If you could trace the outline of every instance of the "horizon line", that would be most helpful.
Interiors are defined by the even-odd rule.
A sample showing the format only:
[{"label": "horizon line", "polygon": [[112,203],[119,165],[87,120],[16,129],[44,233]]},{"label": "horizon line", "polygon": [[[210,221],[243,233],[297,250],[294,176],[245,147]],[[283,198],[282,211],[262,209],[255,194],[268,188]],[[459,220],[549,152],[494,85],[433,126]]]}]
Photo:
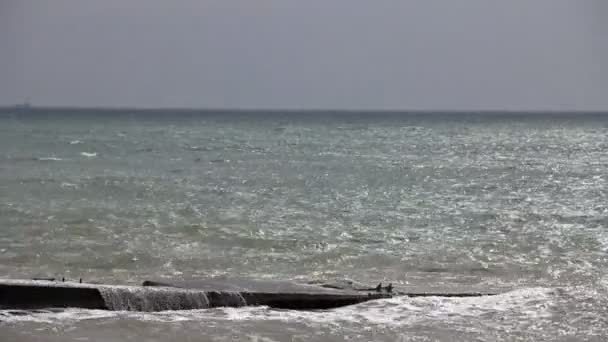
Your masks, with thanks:
[{"label": "horizon line", "polygon": [[550,113],[608,113],[608,109],[592,109],[578,110],[556,109],[413,109],[405,109],[381,108],[377,109],[327,108],[303,108],[287,107],[283,108],[275,107],[179,107],[114,106],[86,106],[52,105],[33,105],[23,106],[23,104],[18,104],[14,105],[0,105],[0,110],[14,110],[25,111],[48,110],[89,110],[112,111],[171,111],[192,112],[196,111],[205,112],[270,112],[274,113],[279,112],[293,113],[295,112],[304,113],[308,112],[313,113],[323,112],[342,113],[365,113],[369,112],[384,113],[468,113],[472,114],[477,113],[541,113],[545,114]]}]

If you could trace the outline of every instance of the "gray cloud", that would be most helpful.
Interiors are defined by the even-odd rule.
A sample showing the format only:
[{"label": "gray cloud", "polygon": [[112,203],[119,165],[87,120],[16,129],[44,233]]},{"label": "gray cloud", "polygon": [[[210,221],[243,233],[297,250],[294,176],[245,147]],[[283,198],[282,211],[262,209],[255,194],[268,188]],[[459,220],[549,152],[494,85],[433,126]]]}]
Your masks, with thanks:
[{"label": "gray cloud", "polygon": [[0,42],[4,48],[0,58],[0,104],[13,104],[29,96],[35,104],[122,106],[346,108],[445,109],[608,109],[608,71],[607,30],[604,22],[608,9],[603,0],[578,1],[556,0],[365,1],[361,0],[232,0],[186,0],[171,2],[158,0],[104,1],[61,0],[49,1],[19,0],[0,0]]}]

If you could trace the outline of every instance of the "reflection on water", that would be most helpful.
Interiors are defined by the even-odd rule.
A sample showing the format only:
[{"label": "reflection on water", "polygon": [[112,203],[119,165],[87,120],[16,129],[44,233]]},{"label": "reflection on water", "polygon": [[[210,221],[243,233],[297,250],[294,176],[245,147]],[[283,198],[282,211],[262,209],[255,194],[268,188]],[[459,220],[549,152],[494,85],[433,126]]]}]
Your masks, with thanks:
[{"label": "reflection on water", "polygon": [[52,276],[127,284],[139,283],[144,279],[190,279],[226,276],[300,281],[353,279],[368,284],[387,283],[429,289],[504,290],[508,293],[493,299],[392,299],[329,312],[299,313],[252,308],[154,314],[106,313],[79,311],[37,314],[29,318],[2,316],[2,330],[6,336],[109,340],[120,335],[162,340],[203,335],[218,341],[233,335],[285,340],[331,339],[332,335],[359,340],[507,339],[538,340],[603,337],[605,327],[607,222],[607,119],[600,116],[575,117],[443,116],[382,116],[377,118],[326,116],[305,117],[229,116],[187,116],[147,117],[141,113],[129,120],[84,113],[82,117],[0,119],[0,271],[7,279]]}]

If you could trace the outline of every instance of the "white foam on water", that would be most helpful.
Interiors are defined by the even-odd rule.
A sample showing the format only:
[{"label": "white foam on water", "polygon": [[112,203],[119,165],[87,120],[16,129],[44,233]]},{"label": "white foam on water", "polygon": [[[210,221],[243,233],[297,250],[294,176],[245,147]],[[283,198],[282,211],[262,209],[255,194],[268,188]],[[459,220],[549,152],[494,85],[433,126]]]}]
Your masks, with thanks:
[{"label": "white foam on water", "polygon": [[68,308],[69,309],[55,310],[37,310],[33,311],[23,310],[0,310],[0,325],[3,323],[20,323],[27,322],[38,323],[59,324],[71,321],[80,321],[113,318],[117,318],[117,313],[115,312],[104,310],[91,310]]},{"label": "white foam on water", "polygon": [[90,158],[96,157],[97,155],[97,153],[95,152],[81,152],[80,154],[85,157]]},{"label": "white foam on water", "polygon": [[230,308],[222,308],[225,319],[238,321],[249,320],[260,320],[293,321],[316,324],[329,323],[339,324],[343,322],[388,326],[405,326],[417,323],[433,321],[440,321],[444,322],[482,317],[489,314],[509,314],[518,318],[532,319],[547,318],[551,317],[550,307],[552,290],[544,288],[532,288],[512,291],[507,293],[491,296],[459,298],[433,297],[421,297],[413,298],[400,296],[389,299],[372,301],[356,305],[325,311],[306,311],[274,310],[264,307]]},{"label": "white foam on water", "polygon": [[[434,297],[421,297],[413,298],[401,296],[388,299],[370,301],[365,303],[331,310],[313,311],[278,310],[263,306],[227,307],[208,309],[208,300],[198,292],[187,295],[185,290],[183,295],[172,296],[170,300],[164,300],[167,291],[174,293],[175,289],[147,288],[138,291],[131,287],[104,287],[102,294],[107,304],[116,311],[69,309],[58,312],[33,312],[26,315],[14,315],[15,310],[0,311],[0,321],[11,322],[56,322],[77,320],[115,318],[150,321],[171,322],[213,320],[218,321],[273,321],[297,323],[313,326],[322,324],[337,325],[348,324],[396,328],[420,324],[469,324],[473,321],[483,321],[490,325],[497,324],[505,324],[505,320],[515,324],[522,322],[532,322],[551,319],[555,290],[546,288],[525,288],[493,296],[458,298]],[[196,307],[200,308],[193,310],[175,310],[175,308]],[[154,310],[169,310],[161,312],[135,312],[127,310],[149,311]],[[234,299],[244,302],[243,297]]]},{"label": "white foam on water", "polygon": [[39,161],[63,161],[63,159],[62,158],[54,157],[41,157],[36,159]]},{"label": "white foam on water", "polygon": [[67,182],[63,182],[59,185],[63,188],[70,189],[77,189],[80,187],[76,184]]}]

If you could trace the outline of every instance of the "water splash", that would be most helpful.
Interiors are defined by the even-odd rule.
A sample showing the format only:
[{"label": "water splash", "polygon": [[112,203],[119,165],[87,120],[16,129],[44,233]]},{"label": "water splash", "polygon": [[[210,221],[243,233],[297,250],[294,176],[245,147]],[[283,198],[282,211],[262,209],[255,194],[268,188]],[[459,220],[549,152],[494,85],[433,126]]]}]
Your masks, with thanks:
[{"label": "water splash", "polygon": [[138,311],[153,312],[164,311],[204,309],[214,307],[242,307],[248,305],[245,299],[240,292],[224,291],[206,291],[157,287],[141,287],[99,286],[99,290],[104,301],[109,310],[118,311]]},{"label": "water splash", "polygon": [[106,286],[98,288],[109,310],[118,311],[145,311],[150,312],[155,311],[178,310],[204,309],[210,307],[209,299],[205,291],[197,291],[181,290],[161,288],[147,288],[115,287]]},{"label": "water splash", "polygon": [[208,291],[207,295],[210,301],[212,307],[242,307],[247,305],[246,301],[240,292],[216,291]]}]

